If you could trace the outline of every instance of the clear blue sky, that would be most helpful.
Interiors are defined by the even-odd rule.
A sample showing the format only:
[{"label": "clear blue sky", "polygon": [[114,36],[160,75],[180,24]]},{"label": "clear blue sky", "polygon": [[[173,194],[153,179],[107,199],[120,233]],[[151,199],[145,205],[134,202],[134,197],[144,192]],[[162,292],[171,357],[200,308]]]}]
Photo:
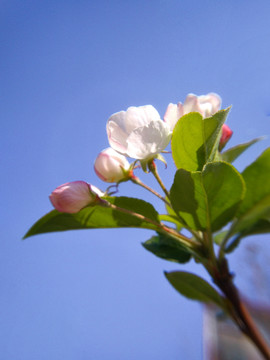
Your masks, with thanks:
[{"label": "clear blue sky", "polygon": [[[0,65],[1,87],[0,101],[1,127],[1,197],[2,201],[0,255],[0,338],[1,360],[127,360],[202,359],[202,307],[198,304],[184,299],[172,289],[163,276],[163,271],[184,268],[157,258],[144,250],[140,244],[152,236],[151,231],[109,230],[97,230],[44,235],[21,241],[22,236],[33,223],[52,208],[47,196],[55,187],[68,181],[84,180],[106,188],[93,172],[93,163],[99,151],[108,146],[105,128],[106,121],[111,114],[131,106],[153,104],[163,116],[169,102],[183,101],[187,93],[204,94],[215,91],[223,98],[223,107],[234,104],[227,123],[234,131],[231,146],[258,136],[269,134],[270,110],[270,2],[245,0],[152,0],[144,1],[64,0],[60,1],[0,0]],[[237,279],[245,294],[249,295],[243,257],[239,255],[244,248],[243,243],[233,258],[233,270],[240,270]],[[249,151],[235,164],[241,170],[269,144],[269,137]],[[169,185],[173,172],[172,165],[166,170],[160,169]],[[121,186],[121,195],[134,194],[134,188],[127,184]],[[200,268],[192,263],[185,268],[203,274]],[[257,243],[266,244],[265,237],[256,237]],[[144,192],[138,190],[138,196],[151,200]]]}]

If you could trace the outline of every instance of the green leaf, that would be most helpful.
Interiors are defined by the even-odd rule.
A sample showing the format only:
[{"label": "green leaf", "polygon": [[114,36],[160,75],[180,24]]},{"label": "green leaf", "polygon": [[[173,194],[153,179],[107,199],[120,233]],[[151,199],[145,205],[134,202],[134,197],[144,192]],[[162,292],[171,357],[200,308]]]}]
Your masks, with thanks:
[{"label": "green leaf", "polygon": [[270,216],[270,147],[262,153],[262,154],[259,158],[244,170],[242,174],[246,184],[246,195],[238,211],[237,216],[238,219],[233,226],[232,233],[250,234],[257,222]]},{"label": "green leaf", "polygon": [[[105,228],[132,227],[158,230],[158,227],[144,220],[107,207],[97,205],[93,206],[87,207],[74,214],[61,213],[56,210],[50,212],[36,222],[25,235],[24,238],[43,233],[82,229]],[[155,222],[159,223],[158,214],[151,204],[139,199],[124,197],[111,197],[106,199],[111,203],[121,208],[133,211]]]},{"label": "green leaf", "polygon": [[224,152],[219,155],[221,155],[221,159],[227,162],[231,163],[237,158],[252,145],[259,141],[263,139],[263,137],[259,137],[248,142],[234,146],[235,147],[230,148]]},{"label": "green leaf", "polygon": [[174,129],[172,139],[172,155],[177,168],[182,168],[189,171],[194,171],[201,170],[206,163],[214,160],[216,156],[218,146],[221,133],[222,126],[226,119],[229,109],[219,111],[211,117],[203,119],[203,117],[198,113],[189,113],[183,116],[177,123]]},{"label": "green leaf", "polygon": [[159,220],[163,222],[168,222],[173,223],[176,227],[178,231],[182,228],[183,225],[179,221],[178,217],[174,215],[163,214],[159,214]]},{"label": "green leaf", "polygon": [[204,167],[202,172],[190,172],[180,168],[176,173],[174,182],[170,191],[172,205],[176,213],[178,213],[190,228],[194,230],[204,230],[209,229],[213,232],[218,230],[232,220],[244,195],[245,186],[242,177],[232,165],[224,162],[214,162],[208,164]]},{"label": "green leaf", "polygon": [[261,234],[270,233],[270,219],[258,219],[256,223],[245,232],[243,233],[245,236]]},{"label": "green leaf", "polygon": [[216,234],[215,234],[213,238],[215,243],[218,245],[220,245],[227,235],[228,234],[228,230],[224,230],[226,231],[222,231]]},{"label": "green leaf", "polygon": [[154,236],[142,244],[146,249],[154,254],[158,257],[171,261],[179,263],[186,263],[191,259],[191,255],[187,251],[178,241],[170,237],[163,234],[159,234],[156,236]]},{"label": "green leaf", "polygon": [[215,304],[224,309],[224,302],[222,297],[210,284],[200,277],[191,273],[180,271],[173,272],[165,273],[165,276],[174,288],[181,294],[186,297],[190,299],[195,300],[206,303],[210,302]]}]

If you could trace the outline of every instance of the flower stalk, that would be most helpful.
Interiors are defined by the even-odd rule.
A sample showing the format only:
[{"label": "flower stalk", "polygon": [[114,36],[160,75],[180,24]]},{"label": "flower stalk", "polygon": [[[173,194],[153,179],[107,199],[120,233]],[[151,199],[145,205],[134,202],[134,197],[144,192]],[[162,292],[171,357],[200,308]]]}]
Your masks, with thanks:
[{"label": "flower stalk", "polygon": [[154,176],[164,193],[169,200],[170,196],[170,195],[164,184],[161,179],[158,173],[156,165],[154,161],[155,160],[151,160],[150,162],[149,160],[148,166],[149,170]]}]

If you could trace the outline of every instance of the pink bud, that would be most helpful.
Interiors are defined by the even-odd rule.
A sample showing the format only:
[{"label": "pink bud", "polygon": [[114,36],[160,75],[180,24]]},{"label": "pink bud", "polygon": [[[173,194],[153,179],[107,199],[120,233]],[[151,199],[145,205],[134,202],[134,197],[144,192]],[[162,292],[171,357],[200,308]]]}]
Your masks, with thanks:
[{"label": "pink bud", "polygon": [[219,144],[219,151],[220,151],[224,148],[226,144],[232,136],[233,132],[226,124],[223,124],[222,129],[222,133]]},{"label": "pink bud", "polygon": [[98,189],[94,186],[87,183],[83,181],[74,181],[61,185],[54,190],[49,197],[52,204],[58,212],[71,213],[77,213],[83,208],[90,204],[92,204],[99,200],[103,193]]},{"label": "pink bud", "polygon": [[111,148],[106,148],[101,152],[95,160],[94,169],[99,178],[106,182],[118,182],[127,178],[126,172],[130,169],[130,165],[126,158]]}]

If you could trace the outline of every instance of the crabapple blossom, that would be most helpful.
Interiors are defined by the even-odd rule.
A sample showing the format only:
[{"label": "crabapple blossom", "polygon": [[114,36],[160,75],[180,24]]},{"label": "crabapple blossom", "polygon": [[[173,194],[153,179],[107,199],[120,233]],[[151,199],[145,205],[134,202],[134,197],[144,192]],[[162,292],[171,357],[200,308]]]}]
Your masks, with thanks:
[{"label": "crabapple blossom", "polygon": [[171,132],[169,126],[161,119],[157,110],[151,105],[144,105],[146,106],[134,107],[130,107],[125,111],[121,111],[114,114],[108,119],[107,126],[106,128],[109,142],[111,147],[118,152],[129,157],[140,160],[148,160],[155,157],[159,153],[166,148],[171,138]]},{"label": "crabapple blossom", "polygon": [[94,169],[99,178],[106,182],[118,182],[125,179],[128,175],[124,173],[130,169],[130,165],[126,157],[122,155],[110,147],[100,152],[95,161]]},{"label": "crabapple blossom", "polygon": [[100,197],[104,195],[103,192],[94,186],[87,183],[83,181],[75,181],[73,182],[69,182],[59,186],[53,191],[49,197],[52,204],[58,212],[71,213],[76,213],[88,205],[101,201]]},{"label": "crabapple blossom", "polygon": [[204,117],[210,117],[220,109],[221,103],[221,98],[216,93],[210,93],[206,95],[197,96],[193,94],[188,94],[183,104],[179,102],[178,104],[174,104],[170,103],[167,108],[166,112],[164,116],[164,121],[169,125],[171,130],[173,129],[179,119],[184,115],[190,112],[198,112]]}]

